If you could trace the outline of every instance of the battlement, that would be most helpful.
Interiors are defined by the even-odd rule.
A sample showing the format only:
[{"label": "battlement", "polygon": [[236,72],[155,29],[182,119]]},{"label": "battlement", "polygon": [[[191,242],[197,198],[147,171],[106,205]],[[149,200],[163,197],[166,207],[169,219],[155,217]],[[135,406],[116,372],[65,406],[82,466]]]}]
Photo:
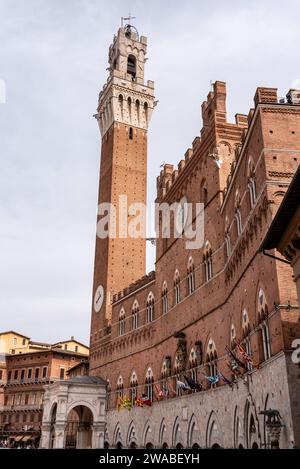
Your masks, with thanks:
[{"label": "battlement", "polygon": [[256,106],[261,103],[278,103],[277,88],[274,88],[258,87],[254,99],[255,106]]},{"label": "battlement", "polygon": [[202,111],[203,127],[201,131],[201,137],[205,134],[207,128],[211,126],[211,125],[214,120],[220,122],[226,122],[226,82],[216,81],[213,85],[213,91],[210,92],[207,97],[207,100],[202,103]]},{"label": "battlement", "polygon": [[[282,107],[292,105],[300,105],[300,90],[289,90],[285,98],[278,98],[278,92],[277,88],[258,87],[255,94],[254,99],[255,108],[251,108],[247,116],[239,114],[236,115],[236,123],[240,126],[245,127],[241,137],[241,143],[236,148],[235,153],[235,157],[230,167],[230,171],[227,177],[226,185],[224,189],[224,194],[225,198],[229,190],[233,179],[236,173],[239,161],[242,156],[246,142],[247,136],[256,110],[259,105],[266,105],[266,106],[274,104],[278,106],[278,110]],[[298,92],[299,99],[297,99],[297,94]]]},{"label": "battlement", "polygon": [[156,274],[153,270],[152,272],[133,283],[113,296],[113,304],[123,299],[132,294],[138,290],[146,286],[150,283],[154,281],[156,277]]},{"label": "battlement", "polygon": [[[213,90],[208,94],[207,99],[202,105],[202,109],[203,127],[200,132],[200,136],[197,136],[192,143],[192,147],[187,150],[184,156],[179,162],[177,168],[169,164],[165,164],[160,174],[157,179],[157,199],[162,200],[183,172],[186,166],[196,153],[198,149],[206,138],[207,132],[214,123],[215,127],[226,129],[227,125],[231,135],[233,131],[238,133],[235,135],[240,142],[236,144],[233,156],[227,163],[228,168],[225,169],[224,162],[222,158],[223,164],[220,169],[226,172],[223,187],[224,191],[226,192],[233,176],[243,145],[247,138],[248,130],[253,118],[257,106],[261,104],[274,104],[281,105],[298,104],[300,101],[300,93],[295,90],[290,90],[287,95],[287,99],[278,99],[277,88],[273,88],[261,87],[257,88],[254,98],[255,108],[250,109],[248,115],[239,113],[235,114],[235,124],[227,123],[226,116],[226,83],[220,81],[216,81],[213,86]],[[236,125],[236,130],[233,129]]]}]

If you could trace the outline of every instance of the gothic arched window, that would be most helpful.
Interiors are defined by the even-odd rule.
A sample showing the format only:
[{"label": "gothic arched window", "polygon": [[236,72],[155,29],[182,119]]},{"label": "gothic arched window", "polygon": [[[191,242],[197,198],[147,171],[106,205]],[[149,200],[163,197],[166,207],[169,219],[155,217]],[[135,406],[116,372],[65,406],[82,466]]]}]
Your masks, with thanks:
[{"label": "gothic arched window", "polygon": [[174,277],[174,304],[176,305],[180,303],[180,275],[178,270],[176,270]]},{"label": "gothic arched window", "polygon": [[[218,374],[217,361],[218,357],[215,344],[213,340],[211,339],[209,340],[207,351],[207,360],[206,358],[207,366],[208,376],[213,378],[218,376]],[[210,382],[210,387],[213,388],[217,387],[217,383]]]},{"label": "gothic arched window", "polygon": [[122,308],[119,314],[119,336],[121,336],[125,334],[126,328],[126,314],[124,308]]},{"label": "gothic arched window", "polygon": [[[252,357],[252,350],[250,332],[251,334],[251,328],[249,319],[248,314],[246,309],[244,309],[242,315],[242,325],[243,345],[247,354],[251,357]],[[251,362],[249,363],[248,361],[247,366],[248,370],[251,371],[253,367],[252,363]]]},{"label": "gothic arched window", "polygon": [[249,158],[248,167],[248,186],[250,198],[250,205],[252,209],[255,205],[257,197],[256,188],[255,170],[254,165],[252,158]]},{"label": "gothic arched window", "polygon": [[148,368],[146,375],[145,384],[145,392],[147,399],[151,402],[153,402],[153,393],[154,381],[153,372],[151,368]]},{"label": "gothic arched window", "polygon": [[230,229],[230,225],[228,217],[226,215],[225,222],[225,238],[226,254],[227,258],[229,258],[231,254],[231,246]]},{"label": "gothic arched window", "polygon": [[155,302],[153,293],[151,292],[148,296],[146,306],[146,323],[148,324],[152,322],[154,318],[154,304]]},{"label": "gothic arched window", "polygon": [[162,290],[162,310],[163,314],[166,314],[168,311],[168,289],[167,284],[168,283],[164,282]]},{"label": "gothic arched window", "polygon": [[190,257],[187,267],[187,276],[188,290],[188,294],[191,295],[195,290],[195,271],[194,262],[192,257]]},{"label": "gothic arched window", "polygon": [[124,396],[124,382],[122,376],[119,376],[117,383],[117,393],[118,397],[123,398]]},{"label": "gothic arched window", "polygon": [[135,371],[133,371],[131,376],[130,383],[130,398],[132,406],[132,408],[135,404],[137,397],[138,380]]},{"label": "gothic arched window", "polygon": [[242,233],[243,227],[242,223],[241,206],[241,201],[240,196],[238,191],[236,192],[235,211],[235,216],[237,232],[237,236],[239,237]]},{"label": "gothic arched window", "polygon": [[136,300],[133,305],[132,310],[132,330],[137,330],[139,327],[139,305],[137,301],[138,300]]},{"label": "gothic arched window", "polygon": [[183,391],[179,385],[178,387],[178,381],[182,382],[184,379],[182,375],[182,365],[179,359],[177,354],[176,353],[174,366],[175,378],[175,387],[177,395],[177,396],[181,396],[183,392]]},{"label": "gothic arched window", "polygon": [[206,282],[207,282],[211,280],[213,276],[213,270],[212,251],[211,246],[209,242],[207,241],[205,244],[205,246],[203,258],[204,268],[205,278]]},{"label": "gothic arched window", "polygon": [[258,298],[258,316],[260,332],[259,347],[261,352],[260,355],[266,362],[271,356],[270,332],[269,330],[268,317],[269,316],[267,303],[266,298],[264,291],[260,288]]},{"label": "gothic arched window", "polygon": [[[189,357],[189,368],[191,376],[195,383],[199,382],[198,381],[198,372],[197,367],[198,365],[197,361],[197,357],[196,352],[194,348],[192,348]],[[193,391],[196,392],[196,390]]]},{"label": "gothic arched window", "polygon": [[127,64],[127,73],[131,75],[133,81],[136,77],[136,58],[134,55],[130,54],[128,57]]}]

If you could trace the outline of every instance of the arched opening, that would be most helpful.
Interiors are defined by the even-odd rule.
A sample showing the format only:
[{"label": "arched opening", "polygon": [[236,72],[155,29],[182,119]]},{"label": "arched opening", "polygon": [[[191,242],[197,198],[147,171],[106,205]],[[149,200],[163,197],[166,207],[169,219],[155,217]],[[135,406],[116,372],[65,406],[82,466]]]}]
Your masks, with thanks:
[{"label": "arched opening", "polygon": [[131,75],[133,81],[136,77],[136,58],[134,55],[130,54],[128,57],[127,66],[127,73]]},{"label": "arched opening", "polygon": [[252,449],[257,450],[259,449],[259,447],[257,443],[255,441],[252,446]]},{"label": "arched opening", "polygon": [[200,449],[200,445],[198,443],[194,443],[196,444],[193,444],[192,449]]},{"label": "arched opening", "polygon": [[239,450],[243,450],[244,448],[242,444],[240,444],[238,448]]},{"label": "arched opening", "polygon": [[218,419],[216,414],[212,411],[209,418],[206,431],[206,448],[218,449],[223,447],[223,443],[222,430],[219,424]]},{"label": "arched opening", "polygon": [[167,443],[163,443],[162,448],[163,449],[169,449],[169,445]]},{"label": "arched opening", "polygon": [[148,324],[154,321],[154,308],[155,302],[153,293],[151,292],[148,296],[146,304],[146,323]]},{"label": "arched opening", "polygon": [[104,449],[108,450],[110,447],[109,442],[106,441],[104,444]]},{"label": "arched opening", "polygon": [[179,304],[181,299],[180,290],[180,283],[181,285],[180,279],[180,275],[178,270],[177,269],[174,275],[174,305],[175,305]]},{"label": "arched opening", "polygon": [[93,419],[93,415],[91,411],[88,407],[80,405],[71,410],[68,415],[66,428],[65,447],[67,449],[92,449],[92,435]]},{"label": "arched opening", "polygon": [[154,449],[154,445],[150,442],[146,444],[146,449],[150,450],[148,449]]},{"label": "arched opening", "polygon": [[119,440],[116,445],[116,449],[121,450],[122,450],[123,446],[121,442]]},{"label": "arched opening", "polygon": [[176,449],[180,449],[178,450],[183,449],[184,449],[183,445],[180,443],[179,442],[176,446]]},{"label": "arched opening", "polygon": [[199,429],[197,423],[195,415],[193,414],[190,420],[188,428],[188,447],[197,449],[199,446],[198,442],[200,439]]},{"label": "arched opening", "polygon": [[267,302],[266,297],[264,291],[260,287],[258,298],[258,321],[260,330],[259,331],[259,354],[260,362],[266,361],[270,359],[272,355],[271,350],[271,337],[269,327],[269,314]]},{"label": "arched opening", "polygon": [[130,445],[130,449],[137,449],[137,444],[134,442],[133,441]]},{"label": "arched opening", "polygon": [[57,408],[57,404],[55,403],[52,410],[51,415],[51,422],[50,441],[50,449],[54,449],[55,447],[55,428],[56,420]]},{"label": "arched opening", "polygon": [[132,407],[134,407],[136,403],[138,386],[138,379],[135,371],[133,371],[131,375],[130,386],[130,398]]}]

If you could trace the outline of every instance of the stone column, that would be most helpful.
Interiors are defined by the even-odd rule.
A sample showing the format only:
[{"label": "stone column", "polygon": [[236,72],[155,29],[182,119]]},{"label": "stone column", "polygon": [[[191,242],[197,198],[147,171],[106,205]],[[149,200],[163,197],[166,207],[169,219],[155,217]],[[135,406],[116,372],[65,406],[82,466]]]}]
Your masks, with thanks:
[{"label": "stone column", "polygon": [[77,449],[92,449],[92,444],[91,437],[92,427],[91,429],[87,429],[84,425],[79,425],[78,431],[77,434]]},{"label": "stone column", "polygon": [[105,427],[104,423],[95,423],[92,428],[93,431],[92,436],[92,449],[103,449],[104,447],[104,443]]},{"label": "stone column", "polygon": [[48,422],[42,424],[41,432],[42,431],[41,435],[40,444],[40,449],[50,449],[51,441],[50,443],[51,433],[51,423],[46,423]]},{"label": "stone column", "polygon": [[64,421],[62,422],[56,422],[55,427],[55,435],[54,448],[52,449],[64,449],[65,447],[65,438],[66,426],[66,422]]}]

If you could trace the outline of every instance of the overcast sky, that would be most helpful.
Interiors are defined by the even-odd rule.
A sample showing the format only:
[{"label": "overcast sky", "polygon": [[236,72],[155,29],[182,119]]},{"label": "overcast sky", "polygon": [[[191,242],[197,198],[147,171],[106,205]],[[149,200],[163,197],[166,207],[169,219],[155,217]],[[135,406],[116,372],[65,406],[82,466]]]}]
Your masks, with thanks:
[{"label": "overcast sky", "polygon": [[[149,138],[149,169],[148,188],[150,201],[155,197],[156,177],[163,161],[177,164],[201,128],[200,106],[209,91],[211,80],[225,80],[228,86],[228,114],[231,121],[236,112],[248,113],[257,86],[277,86],[282,97],[292,86],[300,86],[299,48],[300,38],[300,2],[296,0],[223,1],[190,0],[184,1],[74,0],[0,0],[0,80],[7,85],[6,104],[0,104],[0,330],[14,329],[37,340],[52,342],[72,336],[87,343],[89,334],[97,201],[100,135],[96,121],[92,118],[97,106],[98,93],[106,78],[108,48],[123,16],[130,12],[137,17],[135,24],[141,34],[148,36],[149,46],[146,78],[156,82],[156,94],[159,104],[154,113]],[[153,250],[149,252],[148,269],[152,269]]]}]

